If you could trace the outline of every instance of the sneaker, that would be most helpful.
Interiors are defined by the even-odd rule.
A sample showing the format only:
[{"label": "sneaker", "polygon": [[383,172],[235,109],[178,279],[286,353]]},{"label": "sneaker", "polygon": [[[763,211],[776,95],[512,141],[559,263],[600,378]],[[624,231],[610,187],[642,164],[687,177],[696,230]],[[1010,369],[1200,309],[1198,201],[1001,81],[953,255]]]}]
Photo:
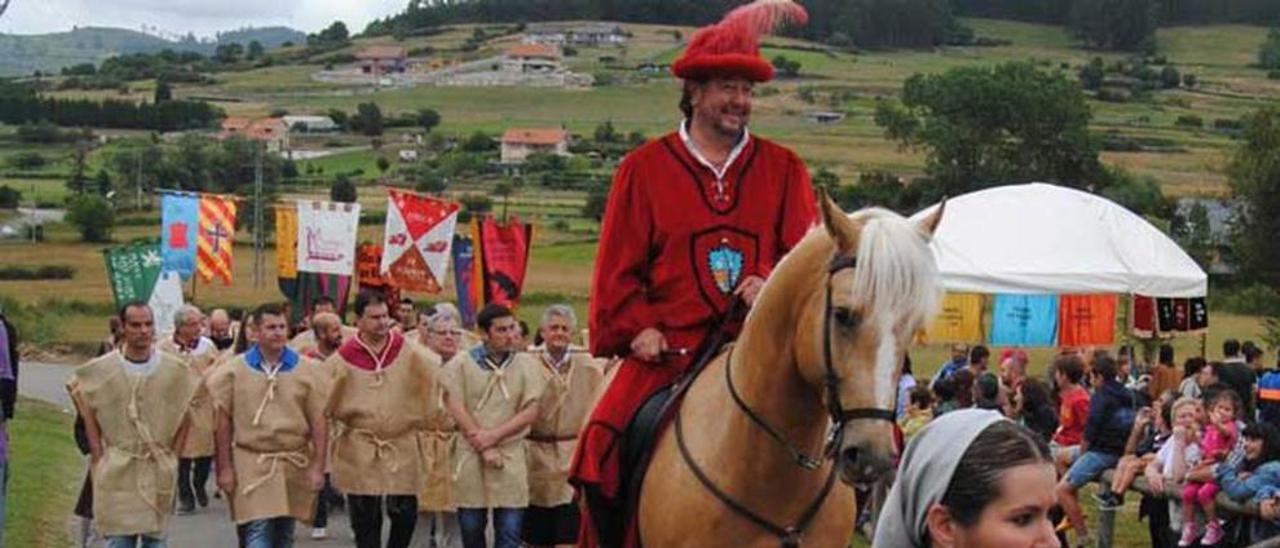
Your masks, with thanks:
[{"label": "sneaker", "polygon": [[194,491],[196,501],[199,506],[203,508],[208,506],[209,500],[206,490],[202,487],[196,487]]},{"label": "sneaker", "polygon": [[1097,493],[1094,497],[1098,504],[1100,510],[1111,510],[1123,506],[1123,499],[1115,493],[1110,491]]},{"label": "sneaker", "polygon": [[195,512],[195,506],[194,502],[188,501],[184,501],[180,503],[178,508],[176,512],[177,515],[189,515]]},{"label": "sneaker", "polygon": [[327,531],[325,527],[317,527],[312,529],[310,537],[314,540],[322,540],[328,538]]},{"label": "sneaker", "polygon": [[1194,545],[1198,536],[1195,523],[1186,523],[1183,527],[1181,536],[1178,545],[1180,547],[1188,547]]},{"label": "sneaker", "polygon": [[1225,532],[1220,522],[1215,520],[1207,524],[1205,533],[1200,542],[1202,546],[1213,546],[1218,544],[1225,536]]}]

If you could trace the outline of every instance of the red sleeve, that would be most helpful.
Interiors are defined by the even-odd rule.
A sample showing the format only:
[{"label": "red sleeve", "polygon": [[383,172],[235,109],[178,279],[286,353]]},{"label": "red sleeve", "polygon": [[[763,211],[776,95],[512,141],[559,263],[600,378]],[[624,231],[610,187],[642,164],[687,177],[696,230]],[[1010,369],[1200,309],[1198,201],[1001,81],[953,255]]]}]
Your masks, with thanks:
[{"label": "red sleeve", "polygon": [[658,327],[646,299],[650,265],[649,252],[652,247],[653,221],[648,198],[634,178],[633,162],[624,161],[618,168],[606,205],[590,296],[589,329],[591,353],[596,356],[624,356],[628,354],[632,339],[647,327]]},{"label": "red sleeve", "polygon": [[807,233],[817,220],[818,211],[809,173],[802,160],[792,152],[789,156],[789,168],[782,199],[781,210],[777,225],[777,246],[773,255],[762,257],[759,270],[766,280],[774,267]]}]

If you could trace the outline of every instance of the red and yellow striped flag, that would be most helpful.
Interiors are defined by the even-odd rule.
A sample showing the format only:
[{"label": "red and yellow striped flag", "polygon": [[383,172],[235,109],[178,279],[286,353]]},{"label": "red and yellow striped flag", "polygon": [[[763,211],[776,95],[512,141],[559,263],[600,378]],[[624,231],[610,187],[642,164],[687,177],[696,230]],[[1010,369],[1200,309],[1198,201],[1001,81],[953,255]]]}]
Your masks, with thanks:
[{"label": "red and yellow striped flag", "polygon": [[199,231],[197,261],[197,271],[206,283],[217,277],[223,280],[224,284],[230,285],[232,278],[232,254],[236,214],[236,204],[233,197],[217,195],[204,195],[200,197],[199,214]]}]

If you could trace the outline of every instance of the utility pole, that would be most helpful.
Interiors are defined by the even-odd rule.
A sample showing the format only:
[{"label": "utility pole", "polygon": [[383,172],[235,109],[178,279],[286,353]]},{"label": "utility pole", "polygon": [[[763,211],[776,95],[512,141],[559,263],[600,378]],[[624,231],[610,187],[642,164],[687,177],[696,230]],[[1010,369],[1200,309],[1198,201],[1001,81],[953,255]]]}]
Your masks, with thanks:
[{"label": "utility pole", "polygon": [[142,158],[143,154],[139,151],[136,156],[136,211],[142,211],[142,177],[141,172]]},{"label": "utility pole", "polygon": [[255,176],[254,199],[254,260],[253,275],[255,288],[261,287],[262,281],[264,243],[262,194],[263,190],[263,150],[266,142],[260,141],[255,141]]}]

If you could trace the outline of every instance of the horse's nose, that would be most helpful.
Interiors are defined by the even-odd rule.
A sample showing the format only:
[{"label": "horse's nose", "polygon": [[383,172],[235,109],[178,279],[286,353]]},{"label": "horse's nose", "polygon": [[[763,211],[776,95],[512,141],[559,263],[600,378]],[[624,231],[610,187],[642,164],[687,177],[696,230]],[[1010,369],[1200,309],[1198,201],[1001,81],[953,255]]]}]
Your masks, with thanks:
[{"label": "horse's nose", "polygon": [[873,451],[863,449],[856,446],[850,446],[840,452],[840,464],[843,479],[850,483],[864,483],[873,481],[890,470],[891,464],[887,461],[877,457]]}]

